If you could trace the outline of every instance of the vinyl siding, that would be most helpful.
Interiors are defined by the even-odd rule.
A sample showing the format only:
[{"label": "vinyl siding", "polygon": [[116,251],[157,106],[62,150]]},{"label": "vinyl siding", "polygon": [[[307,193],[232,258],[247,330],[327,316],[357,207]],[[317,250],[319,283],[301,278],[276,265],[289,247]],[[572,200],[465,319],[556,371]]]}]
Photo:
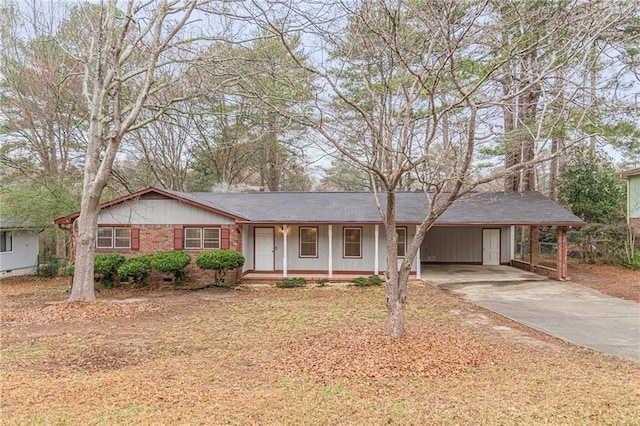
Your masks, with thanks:
[{"label": "vinyl siding", "polygon": [[170,199],[141,199],[139,200],[133,200],[116,205],[101,211],[98,217],[98,224],[152,224],[156,225],[167,224],[233,224],[234,220],[225,216],[221,215],[174,200]]},{"label": "vinyl siding", "polygon": [[12,231],[12,252],[0,252],[0,276],[9,276],[33,274],[37,273],[39,248],[39,233],[28,231]]},{"label": "vinyl siding", "polygon": [[640,218],[640,175],[629,177],[629,218]]},{"label": "vinyl siding", "polygon": [[478,227],[433,227],[427,234],[423,242],[421,249],[421,262],[442,262],[453,263],[457,262],[464,263],[471,262],[475,263],[482,262],[482,228]]}]

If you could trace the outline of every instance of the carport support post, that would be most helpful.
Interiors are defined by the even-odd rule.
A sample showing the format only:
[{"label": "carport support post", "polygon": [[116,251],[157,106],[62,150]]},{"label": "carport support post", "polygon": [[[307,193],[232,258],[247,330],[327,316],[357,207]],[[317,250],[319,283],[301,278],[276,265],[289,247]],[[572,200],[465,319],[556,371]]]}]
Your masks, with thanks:
[{"label": "carport support post", "polygon": [[539,251],[539,234],[537,226],[531,226],[530,229],[530,271],[534,273],[537,265],[538,265]]},{"label": "carport support post", "polygon": [[556,267],[557,279],[562,281],[567,279],[567,234],[568,228],[564,226],[557,226],[557,258]]}]

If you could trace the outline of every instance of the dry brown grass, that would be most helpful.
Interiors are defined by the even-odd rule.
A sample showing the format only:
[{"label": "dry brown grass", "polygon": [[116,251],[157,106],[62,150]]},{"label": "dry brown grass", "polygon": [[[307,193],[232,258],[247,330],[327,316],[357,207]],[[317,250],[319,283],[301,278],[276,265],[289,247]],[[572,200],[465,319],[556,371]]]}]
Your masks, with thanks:
[{"label": "dry brown grass", "polygon": [[165,289],[149,291],[115,289],[99,293],[100,302],[71,305],[65,302],[66,280],[4,280],[0,285],[2,308],[1,358],[1,424],[457,424],[637,424],[640,407],[640,370],[637,364],[578,348],[518,325],[430,287],[416,284],[410,286],[406,336],[398,342],[385,336],[384,292],[382,288],[329,287],[282,290],[268,287],[227,290],[180,291]]}]

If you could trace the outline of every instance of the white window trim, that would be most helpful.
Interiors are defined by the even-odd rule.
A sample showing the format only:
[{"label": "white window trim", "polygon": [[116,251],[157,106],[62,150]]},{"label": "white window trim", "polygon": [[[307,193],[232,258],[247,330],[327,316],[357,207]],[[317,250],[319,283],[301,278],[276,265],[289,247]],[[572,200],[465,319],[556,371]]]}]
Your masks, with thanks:
[{"label": "white window trim", "polygon": [[[125,250],[131,250],[132,235],[131,228],[129,227],[98,226],[96,233],[96,241],[95,245],[96,249],[100,250],[104,249]],[[99,246],[99,239],[98,235],[99,231],[106,229],[111,229],[110,246]],[[116,246],[116,240],[122,240],[125,238],[116,236],[116,230],[120,230],[123,229],[129,230],[128,242],[128,246]],[[106,239],[106,237],[102,237],[102,239]]]},{"label": "white window trim", "polygon": [[[403,258],[406,256],[407,246],[407,242],[408,238],[407,236],[408,232],[407,227],[396,227],[396,233],[398,234],[398,230],[402,229],[404,232],[403,244],[404,248],[404,252],[401,256],[399,252],[398,251],[397,257],[399,258]],[[397,243],[400,243],[400,235],[398,235],[398,240]]]},{"label": "white window trim", "polygon": [[[185,250],[216,250],[221,249],[222,245],[222,233],[220,227],[204,227],[190,226],[188,227],[184,227],[183,236],[183,245]],[[205,230],[214,230],[218,232],[217,247],[204,247],[205,239]],[[194,238],[187,238],[188,230],[199,230],[199,247],[187,246],[187,240],[192,241],[197,240]]]},{"label": "white window trim", "polygon": [[[9,239],[11,243],[11,248],[10,250],[6,250],[0,251],[0,253],[12,253],[13,251],[13,232],[9,230],[4,230],[6,231],[0,231],[2,232],[1,236],[2,234],[10,236],[9,237]],[[5,235],[5,243],[7,237]]]},{"label": "white window trim", "polygon": [[[360,227],[343,227],[343,257],[346,259],[362,259],[363,246],[362,242],[363,238],[363,229]],[[359,234],[359,255],[355,256],[349,255],[346,254],[346,245],[347,247],[346,235],[348,230],[358,230]],[[355,243],[350,243],[353,244]]]},{"label": "white window trim", "polygon": [[[319,228],[310,226],[301,226],[299,229],[299,258],[318,258],[318,244]],[[314,255],[302,255],[302,245],[303,244],[302,237],[302,233],[303,229],[310,229],[315,230]],[[309,242],[305,244],[310,244]]]}]

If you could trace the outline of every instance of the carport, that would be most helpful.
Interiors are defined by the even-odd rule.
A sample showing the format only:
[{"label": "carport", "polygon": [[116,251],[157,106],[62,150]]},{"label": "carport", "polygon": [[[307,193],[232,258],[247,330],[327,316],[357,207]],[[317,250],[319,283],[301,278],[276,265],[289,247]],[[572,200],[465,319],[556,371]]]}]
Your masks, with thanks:
[{"label": "carport", "polygon": [[[438,218],[425,236],[420,248],[419,256],[423,276],[428,277],[428,269],[438,264],[448,264],[466,266],[512,266],[559,280],[567,280],[567,232],[571,227],[582,226],[585,222],[561,206],[536,191],[521,193],[475,193],[456,201]],[[555,227],[557,239],[556,268],[541,266],[539,259],[539,227]],[[528,235],[530,255],[528,259],[515,259],[516,235],[520,235],[520,229]],[[493,275],[501,276],[501,269],[481,269],[467,268],[458,270],[462,272],[466,270],[482,275],[485,271],[493,271]]]},{"label": "carport", "polygon": [[500,265],[496,266],[488,265],[468,265],[446,264],[423,264],[421,271],[423,280],[433,285],[456,284],[487,283],[511,283],[529,281],[537,281],[546,280],[547,278],[538,274],[523,270],[515,267]]}]

